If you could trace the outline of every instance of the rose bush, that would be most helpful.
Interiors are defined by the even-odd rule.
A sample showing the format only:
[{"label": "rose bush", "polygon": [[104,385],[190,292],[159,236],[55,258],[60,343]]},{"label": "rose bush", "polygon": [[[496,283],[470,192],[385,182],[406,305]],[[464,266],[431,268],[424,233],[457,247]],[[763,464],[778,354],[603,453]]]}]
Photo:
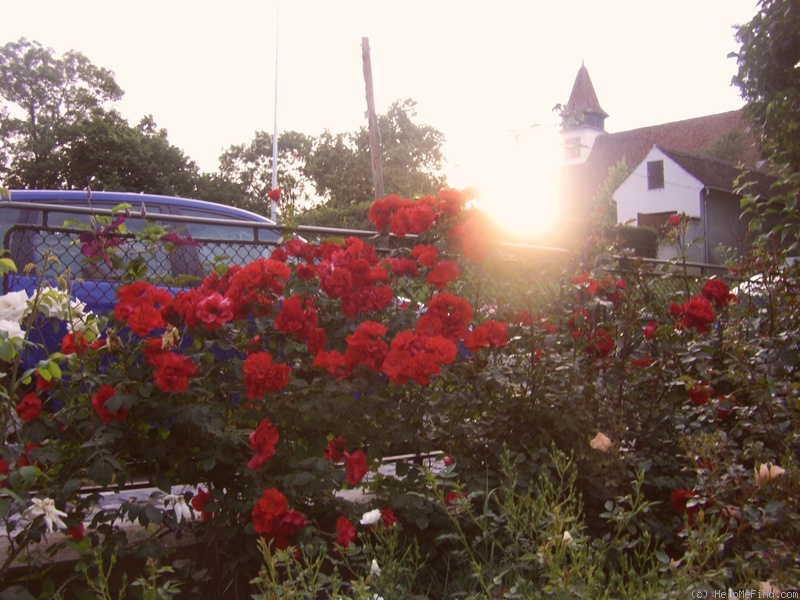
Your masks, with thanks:
[{"label": "rose bush", "polygon": [[[397,543],[418,548],[426,564],[415,585],[448,593],[439,577],[460,537],[479,536],[482,521],[461,523],[482,491],[502,485],[505,456],[513,462],[521,490],[550,472],[553,447],[575,457],[574,490],[582,499],[587,536],[603,537],[615,502],[637,480],[649,509],[631,527],[656,539],[676,562],[707,521],[726,533],[717,558],[721,570],[699,575],[722,585],[792,576],[798,569],[796,556],[797,424],[796,343],[800,311],[787,286],[783,305],[764,309],[733,301],[727,284],[717,278],[704,282],[698,294],[642,303],[648,282],[623,280],[610,266],[590,272],[568,263],[557,276],[507,261],[465,193],[445,189],[438,196],[411,200],[391,196],[374,204],[370,216],[381,235],[374,245],[356,237],[310,242],[291,237],[266,257],[242,266],[215,265],[198,285],[175,293],[139,280],[121,286],[112,315],[86,317],[65,293],[41,289],[33,301],[6,297],[4,314],[15,324],[0,332],[0,358],[7,365],[3,401],[4,443],[0,452],[1,517],[5,520],[10,551],[4,569],[33,541],[77,543],[55,530],[84,527],[82,547],[102,546],[119,555],[156,553],[157,543],[125,545],[126,524],[154,525],[167,537],[190,531],[215,549],[218,589],[244,590],[261,562],[257,536],[279,549],[295,547],[343,558],[359,555],[378,534],[354,527],[363,512],[336,494],[344,488],[362,486],[374,495],[370,505]],[[97,509],[97,494],[80,494],[88,485],[111,486],[142,480],[161,490],[158,506],[127,503],[112,509]],[[439,504],[424,473],[401,462],[392,478],[375,469],[385,456],[439,452],[448,456]],[[26,367],[24,334],[34,322],[66,319],[62,352]],[[115,229],[85,239],[87,260],[105,261],[117,248]],[[761,476],[761,465],[781,465],[781,477]],[[49,523],[30,506],[53,506]],[[745,568],[735,558],[744,551],[756,559]],[[569,528],[571,546],[579,543],[578,528]],[[393,571],[380,557],[383,578]],[[611,574],[615,563],[611,560],[599,569]]]}]

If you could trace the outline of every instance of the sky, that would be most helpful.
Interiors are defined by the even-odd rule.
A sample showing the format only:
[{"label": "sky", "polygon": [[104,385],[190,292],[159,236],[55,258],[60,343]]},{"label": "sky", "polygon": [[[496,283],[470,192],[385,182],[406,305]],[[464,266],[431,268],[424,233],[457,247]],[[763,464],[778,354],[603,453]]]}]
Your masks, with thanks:
[{"label": "sky", "polygon": [[395,100],[416,100],[417,122],[433,126],[444,134],[445,173],[452,186],[484,185],[504,179],[508,186],[525,184],[518,171],[524,171],[552,146],[558,122],[552,107],[567,100],[580,64],[587,66],[602,108],[609,114],[605,129],[613,132],[738,109],[744,104],[730,81],[736,71],[734,25],[747,23],[756,13],[756,0],[673,0],[667,3],[648,0],[573,0],[565,3],[537,0],[403,0],[265,0],[253,1],[115,0],[10,2],[4,8],[0,41],[35,40],[60,54],[72,48],[113,73],[125,95],[118,108],[132,125],[148,113],[204,172],[217,170],[219,154],[232,145],[250,142],[256,131],[273,132],[276,102],[275,86],[277,65],[277,131],[295,130],[310,135],[354,131],[367,124],[361,38],[369,38],[376,110],[384,113]]}]

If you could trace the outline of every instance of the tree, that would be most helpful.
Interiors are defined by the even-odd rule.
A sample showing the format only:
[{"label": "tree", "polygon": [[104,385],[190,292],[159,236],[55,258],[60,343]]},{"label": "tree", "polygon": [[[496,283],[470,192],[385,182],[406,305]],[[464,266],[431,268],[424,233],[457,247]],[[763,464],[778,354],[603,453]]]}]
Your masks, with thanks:
[{"label": "tree", "polygon": [[66,164],[62,175],[67,188],[83,188],[89,185],[96,189],[139,192],[178,196],[195,196],[199,174],[196,164],[185,156],[183,151],[169,143],[166,129],[159,129],[151,116],[144,117],[137,127],[132,127],[115,111],[106,112],[98,111],[92,118],[74,129],[76,133],[73,143],[65,150]]},{"label": "tree", "polygon": [[739,70],[733,82],[740,88],[742,96],[747,103],[745,113],[761,140],[762,148],[776,166],[788,168],[792,172],[800,172],[800,70],[797,66],[800,61],[800,12],[796,2],[783,0],[760,0],[758,12],[748,24],[738,27],[736,36],[741,45],[737,58]]},{"label": "tree", "polygon": [[[434,193],[445,185],[445,179],[441,172],[443,134],[431,126],[419,125],[414,122],[416,115],[415,102],[409,99],[403,102],[397,101],[392,104],[386,114],[378,116],[385,192],[410,197]],[[316,140],[313,152],[308,162],[308,171],[315,184],[317,193],[326,199],[327,205],[343,207],[368,201],[373,198],[373,187],[368,129],[363,127],[355,133],[332,135],[327,131]]]},{"label": "tree", "polygon": [[122,97],[123,92],[116,83],[112,72],[94,65],[82,54],[72,50],[57,58],[53,50],[22,38],[16,42],[11,42],[0,48],[0,97],[6,106],[0,130],[2,134],[5,184],[15,187],[53,188],[65,186],[64,173],[67,167],[67,153],[85,125],[93,116],[107,109]]},{"label": "tree", "polygon": [[[234,201],[234,205],[262,214],[268,215],[270,211],[270,201],[266,195],[272,188],[272,137],[268,132],[256,132],[254,139],[248,144],[233,145],[220,156],[219,176],[241,190],[241,196]],[[312,140],[304,134],[289,130],[279,135],[278,142],[278,163],[277,186],[282,190],[281,202],[299,207],[310,203],[313,196],[313,189],[306,173],[306,162],[312,148]],[[228,190],[233,189],[226,184]]]}]

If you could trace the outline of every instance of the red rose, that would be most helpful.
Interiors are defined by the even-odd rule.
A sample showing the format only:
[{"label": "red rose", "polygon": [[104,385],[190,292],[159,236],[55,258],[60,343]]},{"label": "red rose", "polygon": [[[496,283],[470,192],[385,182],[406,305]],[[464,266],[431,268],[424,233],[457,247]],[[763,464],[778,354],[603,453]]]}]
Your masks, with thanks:
[{"label": "red rose", "polygon": [[487,346],[497,348],[507,346],[508,332],[507,324],[502,322],[489,320],[476,327],[465,336],[464,341],[466,348],[471,352],[476,352],[481,348]]},{"label": "red rose", "polygon": [[609,334],[603,331],[596,331],[591,337],[586,351],[592,356],[596,358],[603,358],[608,356],[616,344]]},{"label": "red rose", "polygon": [[133,309],[127,319],[127,324],[133,332],[141,337],[146,337],[152,330],[164,328],[166,324],[163,318],[161,310],[150,304],[140,304]]},{"label": "red rose", "polygon": [[345,365],[348,372],[360,365],[364,366],[376,372],[380,371],[381,365],[388,352],[388,344],[381,338],[388,331],[385,325],[372,321],[363,321],[358,327],[355,332],[346,338],[347,348],[344,355]]},{"label": "red rose", "polygon": [[165,352],[159,356],[154,360],[157,368],[154,374],[154,380],[157,386],[164,392],[183,392],[188,388],[189,382],[189,378],[197,375],[197,367],[189,358],[170,352]]},{"label": "red rose", "polygon": [[288,545],[288,538],[300,529],[306,527],[307,523],[303,515],[298,511],[289,509],[284,512],[277,521],[274,539],[274,546],[278,549],[286,549]]},{"label": "red rose", "polygon": [[267,392],[274,393],[280,391],[288,385],[291,368],[280,364],[273,365],[271,354],[264,352],[257,352],[249,355],[245,360],[243,367],[243,375],[247,397],[251,399],[262,399]]},{"label": "red rose", "polygon": [[212,495],[210,492],[198,487],[194,496],[192,497],[191,502],[193,509],[201,514],[201,520],[205,520],[213,518],[213,512],[205,510],[206,506],[212,499]]},{"label": "red rose", "polygon": [[293,295],[288,298],[282,303],[280,311],[274,322],[274,328],[280,332],[286,334],[299,341],[304,341],[308,339],[317,324],[318,316],[312,300],[303,301],[299,296]]},{"label": "red rose", "polygon": [[261,535],[269,535],[275,533],[277,528],[278,520],[286,511],[287,503],[286,497],[279,491],[275,488],[269,488],[262,493],[262,497],[255,504],[252,511],[252,519],[255,532]]},{"label": "red rose", "polygon": [[316,353],[313,363],[314,368],[323,368],[335,377],[341,377],[346,374],[345,363],[345,358],[341,353],[335,350],[328,352],[323,350]]},{"label": "red rose", "polygon": [[687,389],[687,393],[692,403],[696,405],[703,405],[707,403],[713,394],[713,389],[708,383],[702,382],[695,382]]},{"label": "red rose", "polygon": [[701,296],[695,296],[684,304],[681,308],[681,318],[680,322],[683,327],[696,329],[700,333],[705,332],[710,324],[714,322],[716,318],[712,305],[707,299]]},{"label": "red rose", "polygon": [[26,422],[28,422],[34,419],[40,414],[42,405],[41,400],[36,396],[35,392],[30,392],[22,398],[19,404],[16,405],[15,409],[19,418]]},{"label": "red rose", "polygon": [[337,463],[343,460],[346,441],[344,437],[340,435],[328,442],[327,447],[324,454],[326,459],[331,462]]},{"label": "red rose", "polygon": [[647,340],[652,340],[658,327],[657,323],[653,321],[648,323],[644,328],[644,335]]},{"label": "red rose", "polygon": [[67,528],[65,532],[65,536],[69,537],[75,541],[79,541],[83,539],[85,535],[85,528],[83,522],[80,522],[76,525],[72,525]]},{"label": "red rose", "polygon": [[91,404],[95,412],[105,424],[115,419],[121,421],[127,417],[128,411],[123,407],[119,407],[116,413],[112,412],[106,408],[105,404],[114,394],[116,390],[113,386],[107,385],[102,385],[91,399]]},{"label": "red rose", "polygon": [[444,500],[446,508],[449,512],[462,513],[464,512],[463,503],[466,499],[466,495],[462,492],[451,490],[444,495]]},{"label": "red rose", "polygon": [[457,264],[451,261],[440,261],[435,263],[433,267],[426,276],[426,283],[432,285],[437,289],[444,289],[448,284],[459,276],[459,270]]},{"label": "red rose", "polygon": [[357,450],[351,454],[346,452],[344,454],[347,473],[346,475],[347,481],[350,486],[356,486],[361,482],[368,471],[366,454],[362,450]]},{"label": "red rose", "polygon": [[672,491],[670,497],[673,509],[677,513],[681,514],[686,513],[689,526],[693,528],[695,516],[701,506],[696,504],[690,507],[687,506],[688,502],[699,495],[696,492],[683,489]]},{"label": "red rose", "polygon": [[201,299],[197,304],[195,310],[195,317],[204,324],[205,329],[210,330],[215,330],[225,323],[233,319],[232,302],[217,292],[214,292],[209,295]]},{"label": "red rose", "polygon": [[250,449],[255,453],[249,462],[248,467],[259,472],[264,463],[272,457],[275,453],[275,446],[279,440],[279,432],[269,420],[265,418],[260,423],[256,429],[250,434],[249,439]]},{"label": "red rose", "polygon": [[336,522],[336,527],[337,535],[335,543],[343,548],[346,548],[355,540],[358,532],[349,519],[344,516],[340,516]]},{"label": "red rose", "polygon": [[381,509],[381,517],[383,524],[387,529],[396,523],[398,519],[394,514],[391,508]]},{"label": "red rose", "polygon": [[701,295],[708,300],[712,302],[717,310],[721,310],[722,308],[736,299],[735,295],[729,293],[729,288],[726,283],[718,279],[708,279],[703,285],[701,289]]},{"label": "red rose", "polygon": [[267,192],[267,197],[272,201],[276,203],[280,202],[281,196],[281,192],[280,188],[276,188]]},{"label": "red rose", "polygon": [[677,214],[673,214],[675,215],[672,215],[668,218],[667,223],[670,226],[675,227],[679,225],[681,221],[681,215]]},{"label": "red rose", "polygon": [[10,470],[8,462],[0,458],[0,476],[4,476],[4,480],[0,480],[0,488],[6,487],[7,483],[6,479],[9,474]]},{"label": "red rose", "polygon": [[420,266],[431,267],[435,262],[438,256],[438,249],[432,245],[425,245],[421,244],[413,247],[411,253],[412,258],[416,259]]}]

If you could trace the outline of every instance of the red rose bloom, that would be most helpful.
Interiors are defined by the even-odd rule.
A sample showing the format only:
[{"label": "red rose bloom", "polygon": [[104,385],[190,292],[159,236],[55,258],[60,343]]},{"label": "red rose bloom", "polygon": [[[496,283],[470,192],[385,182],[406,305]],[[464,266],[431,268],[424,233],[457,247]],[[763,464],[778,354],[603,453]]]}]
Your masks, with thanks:
[{"label": "red rose bloom", "polygon": [[367,460],[366,454],[362,450],[357,450],[351,454],[347,452],[343,453],[345,461],[347,473],[346,474],[347,481],[350,486],[356,486],[361,482],[368,471]]},{"label": "red rose bloom", "polygon": [[459,270],[457,264],[451,261],[440,261],[435,263],[433,267],[428,273],[426,279],[426,283],[432,285],[437,289],[442,289],[459,276]]},{"label": "red rose bloom", "polygon": [[653,321],[648,323],[644,328],[644,335],[647,340],[652,340],[658,327],[657,323]]},{"label": "red rose bloom", "polygon": [[687,393],[692,403],[699,406],[707,403],[713,394],[713,389],[707,382],[696,382],[688,386]]},{"label": "red rose bloom", "polygon": [[701,296],[695,296],[683,305],[679,307],[680,321],[681,326],[687,328],[694,328],[700,333],[707,331],[709,325],[715,321],[716,317],[711,303],[705,298]]},{"label": "red rose bloom", "polygon": [[413,247],[411,253],[411,257],[417,260],[420,266],[429,267],[434,264],[438,256],[438,249],[432,245],[425,245],[421,244]]},{"label": "red rose bloom", "polygon": [[128,411],[123,407],[119,407],[116,413],[110,411],[105,405],[108,400],[113,396],[116,390],[113,386],[107,385],[103,385],[98,390],[96,394],[92,397],[91,402],[92,407],[95,412],[101,419],[106,424],[115,419],[121,421],[127,417]]},{"label": "red rose bloom", "polygon": [[330,462],[336,463],[342,461],[344,457],[344,450],[346,442],[345,438],[341,435],[328,442],[325,452],[325,458]]},{"label": "red rose bloom", "polygon": [[267,392],[274,393],[280,391],[288,385],[291,368],[285,365],[273,364],[271,354],[264,352],[257,352],[249,355],[245,360],[243,367],[243,375],[247,397],[251,399],[262,399]]},{"label": "red rose bloom", "polygon": [[272,457],[275,453],[275,446],[279,440],[279,432],[269,420],[265,418],[260,423],[256,429],[249,435],[249,442],[250,448],[255,454],[248,463],[248,467],[256,471],[260,471],[264,463]]},{"label": "red rose bloom", "polygon": [[275,548],[285,550],[288,546],[288,538],[300,529],[306,527],[307,523],[303,515],[298,511],[289,509],[285,511],[278,520],[277,523],[274,538],[274,544]]},{"label": "red rose bloom", "polygon": [[333,377],[343,377],[346,373],[344,356],[339,352],[335,350],[329,352],[322,350],[316,354],[312,365],[316,368],[321,368],[327,370]]},{"label": "red rose bloom", "polygon": [[72,525],[68,527],[64,533],[68,537],[75,541],[79,541],[83,539],[85,535],[85,528],[83,522],[80,522],[76,525]]},{"label": "red rose bloom", "polygon": [[197,375],[197,366],[188,358],[172,352],[165,352],[155,359],[155,363],[157,368],[154,374],[154,380],[157,386],[164,392],[183,392],[188,388],[189,382],[189,378]]},{"label": "red rose bloom", "polygon": [[476,327],[464,337],[464,341],[466,348],[471,352],[476,352],[481,348],[487,346],[497,348],[506,346],[508,338],[508,327],[506,323],[490,320]]},{"label": "red rose bloom", "polygon": [[267,197],[272,201],[278,204],[281,198],[281,192],[280,188],[276,188],[267,192]]},{"label": "red rose bloom", "polygon": [[384,359],[388,351],[388,344],[381,338],[388,331],[385,325],[372,321],[363,321],[355,332],[346,338],[347,348],[344,355],[345,365],[348,373],[361,364],[374,371],[379,372]]},{"label": "red rose bloom", "polygon": [[346,548],[355,540],[358,532],[349,519],[344,516],[340,516],[336,522],[336,527],[337,535],[335,543],[342,548]]},{"label": "red rose bloom", "polygon": [[225,323],[233,319],[232,302],[217,292],[214,292],[209,295],[201,299],[197,304],[195,310],[195,317],[204,324],[205,329],[210,330],[215,330]]},{"label": "red rose bloom", "polygon": [[672,491],[670,497],[674,512],[681,514],[686,513],[689,526],[693,528],[695,516],[700,507],[698,505],[694,505],[691,507],[687,507],[688,501],[698,496],[697,492],[683,489]]},{"label": "red rose bloom", "polygon": [[205,510],[208,503],[212,500],[212,496],[210,492],[198,487],[194,496],[192,497],[191,502],[193,509],[201,514],[201,520],[205,520],[213,518],[213,512]]},{"label": "red rose bloom", "polygon": [[726,283],[718,279],[708,279],[703,285],[701,289],[701,295],[708,300],[712,302],[717,310],[721,310],[725,306],[736,300],[736,296],[729,293],[729,288]]},{"label": "red rose bloom", "polygon": [[604,358],[608,356],[613,349],[615,345],[614,341],[609,334],[603,331],[596,331],[591,337],[586,351],[592,356],[596,358]]},{"label": "red rose bloom", "polygon": [[398,519],[394,514],[391,508],[381,509],[381,517],[383,524],[387,529],[396,523]]},{"label": "red rose bloom", "polygon": [[19,418],[26,422],[29,422],[34,419],[40,414],[42,405],[41,401],[34,392],[30,392],[22,398],[19,404],[16,405],[15,409]]},{"label": "red rose bloom", "polygon": [[0,476],[4,476],[4,480],[0,480],[0,488],[6,487],[7,483],[6,479],[10,471],[8,462],[0,458]]},{"label": "red rose bloom", "polygon": [[303,301],[299,296],[293,295],[288,298],[282,303],[280,311],[274,322],[274,328],[278,331],[288,335],[297,340],[302,341],[307,340],[316,326],[318,319],[317,313],[312,300]]},{"label": "red rose bloom", "polygon": [[681,221],[681,215],[677,214],[674,214],[669,217],[667,221],[667,224],[672,227],[675,227],[679,225]]},{"label": "red rose bloom", "polygon": [[285,496],[275,488],[269,488],[262,493],[262,497],[257,501],[253,508],[252,517],[255,532],[260,535],[267,536],[276,532],[278,521],[286,511],[287,505],[287,500]]}]

